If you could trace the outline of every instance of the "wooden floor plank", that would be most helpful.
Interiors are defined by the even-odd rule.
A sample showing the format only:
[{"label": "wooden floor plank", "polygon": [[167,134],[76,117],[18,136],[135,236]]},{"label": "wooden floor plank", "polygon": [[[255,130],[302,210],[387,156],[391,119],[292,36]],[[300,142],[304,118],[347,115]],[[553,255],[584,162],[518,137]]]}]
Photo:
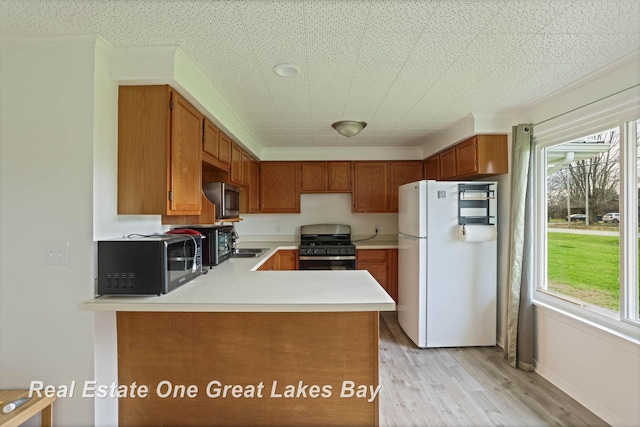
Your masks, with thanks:
[{"label": "wooden floor plank", "polygon": [[502,350],[498,347],[481,347],[418,349],[403,332],[397,321],[397,312],[385,312],[380,314],[380,385],[380,427],[434,426],[607,426],[605,422],[536,373],[529,373],[511,368],[504,359]]}]

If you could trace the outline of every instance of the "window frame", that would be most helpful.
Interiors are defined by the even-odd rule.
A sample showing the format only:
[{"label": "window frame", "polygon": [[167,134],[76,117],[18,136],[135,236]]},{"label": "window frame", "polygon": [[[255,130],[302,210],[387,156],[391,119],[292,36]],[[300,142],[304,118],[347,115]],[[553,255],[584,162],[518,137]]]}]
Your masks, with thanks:
[{"label": "window frame", "polygon": [[[533,292],[534,304],[554,310],[636,343],[640,343],[640,321],[638,314],[638,264],[626,260],[637,260],[638,222],[638,210],[636,152],[636,144],[627,144],[627,138],[630,133],[630,123],[640,119],[640,108],[636,97],[632,96],[627,98],[612,97],[596,105],[590,105],[582,111],[576,110],[542,124],[533,126],[533,155],[532,183],[534,206],[533,243],[534,259],[533,277],[535,285]],[[615,127],[619,128],[621,149],[620,198],[620,212],[623,219],[620,223],[620,311],[616,313],[591,305],[575,303],[569,298],[563,298],[548,292],[543,288],[547,279],[547,182],[545,149],[562,143],[610,129]],[[633,282],[636,286],[626,286]]]}]

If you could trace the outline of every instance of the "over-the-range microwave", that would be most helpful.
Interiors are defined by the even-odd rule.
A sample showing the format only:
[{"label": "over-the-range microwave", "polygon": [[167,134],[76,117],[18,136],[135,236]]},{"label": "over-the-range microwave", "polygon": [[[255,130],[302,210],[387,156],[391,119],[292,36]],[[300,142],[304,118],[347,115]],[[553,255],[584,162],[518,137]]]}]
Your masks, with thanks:
[{"label": "over-the-range microwave", "polygon": [[215,205],[215,214],[218,219],[236,218],[239,216],[240,202],[240,193],[239,188],[231,184],[223,182],[212,182],[203,184],[203,191],[208,200]]}]

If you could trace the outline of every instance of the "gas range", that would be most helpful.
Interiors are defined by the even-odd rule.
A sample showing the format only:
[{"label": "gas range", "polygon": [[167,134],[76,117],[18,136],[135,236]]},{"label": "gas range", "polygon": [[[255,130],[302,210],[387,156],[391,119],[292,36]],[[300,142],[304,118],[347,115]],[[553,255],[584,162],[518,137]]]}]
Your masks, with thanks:
[{"label": "gas range", "polygon": [[336,243],[315,242],[301,243],[299,249],[299,255],[319,256],[326,255],[356,255],[355,246],[351,242],[345,243],[340,242]]},{"label": "gas range", "polygon": [[351,241],[351,227],[348,225],[334,224],[316,224],[301,226],[299,253],[299,267],[301,270],[306,269],[355,269],[355,259],[356,251],[355,246]]}]

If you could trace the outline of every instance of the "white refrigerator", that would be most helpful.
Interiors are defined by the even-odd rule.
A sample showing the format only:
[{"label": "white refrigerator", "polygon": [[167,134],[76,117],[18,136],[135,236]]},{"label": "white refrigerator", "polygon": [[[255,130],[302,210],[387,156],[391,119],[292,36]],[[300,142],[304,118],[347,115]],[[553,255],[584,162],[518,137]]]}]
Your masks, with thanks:
[{"label": "white refrigerator", "polygon": [[473,182],[435,181],[428,180],[410,183],[399,187],[399,220],[398,285],[398,319],[401,326],[410,339],[420,348],[470,346],[492,346],[496,344],[497,254],[497,183],[478,181]]}]

